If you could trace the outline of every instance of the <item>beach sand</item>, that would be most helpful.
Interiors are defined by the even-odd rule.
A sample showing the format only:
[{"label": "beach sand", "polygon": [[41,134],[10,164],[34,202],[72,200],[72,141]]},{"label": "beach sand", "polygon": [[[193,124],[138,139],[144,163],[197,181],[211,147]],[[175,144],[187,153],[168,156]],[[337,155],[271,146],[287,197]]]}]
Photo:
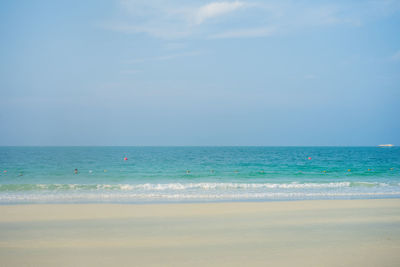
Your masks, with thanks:
[{"label": "beach sand", "polygon": [[61,205],[57,204],[39,205],[10,205],[0,206],[0,266],[201,266],[400,266],[400,199],[386,199],[384,200],[343,200],[276,202],[212,203],[204,204],[150,204],[140,205],[94,204]]}]

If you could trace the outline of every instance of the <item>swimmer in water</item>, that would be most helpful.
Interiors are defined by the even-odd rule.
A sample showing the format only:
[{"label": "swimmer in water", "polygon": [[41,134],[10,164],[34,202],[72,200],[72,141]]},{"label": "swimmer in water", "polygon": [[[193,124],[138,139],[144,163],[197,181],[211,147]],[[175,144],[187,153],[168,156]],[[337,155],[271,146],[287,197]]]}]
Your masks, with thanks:
[{"label": "swimmer in water", "polygon": [[77,167],[74,171],[75,174],[78,174],[78,170]]},{"label": "swimmer in water", "polygon": [[186,174],[190,174],[190,170],[188,170],[187,169]]}]

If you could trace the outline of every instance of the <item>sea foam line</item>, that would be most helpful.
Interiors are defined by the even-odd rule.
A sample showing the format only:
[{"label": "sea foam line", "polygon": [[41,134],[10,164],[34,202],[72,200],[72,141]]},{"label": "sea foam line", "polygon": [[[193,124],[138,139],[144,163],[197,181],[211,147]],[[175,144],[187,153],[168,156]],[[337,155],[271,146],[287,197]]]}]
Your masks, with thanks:
[{"label": "sea foam line", "polygon": [[[389,186],[389,184],[377,182],[347,182],[313,183],[298,183],[296,182],[279,184],[281,183],[213,183],[209,182],[195,183],[160,183],[154,184],[150,183],[140,184],[0,184],[0,192],[25,191],[50,191],[87,190],[91,191],[95,190],[110,191],[127,191],[144,190],[159,191],[174,190],[178,191],[189,190],[228,190],[265,189],[297,189],[330,188],[361,187],[378,187]],[[400,184],[396,184],[393,186],[400,186]]]},{"label": "sea foam line", "polygon": [[400,197],[400,191],[396,192],[355,192],[347,193],[341,192],[331,193],[327,192],[321,193],[258,193],[222,194],[165,194],[159,193],[137,194],[133,193],[123,194],[114,194],[112,193],[104,194],[83,193],[77,194],[12,194],[0,195],[0,203],[27,202],[44,202],[93,201],[97,202],[130,201],[149,201],[178,200],[187,201],[204,200],[282,200],[317,199],[324,199],[331,198],[336,199],[352,197],[375,197],[379,196],[384,197],[389,197],[391,196]]}]

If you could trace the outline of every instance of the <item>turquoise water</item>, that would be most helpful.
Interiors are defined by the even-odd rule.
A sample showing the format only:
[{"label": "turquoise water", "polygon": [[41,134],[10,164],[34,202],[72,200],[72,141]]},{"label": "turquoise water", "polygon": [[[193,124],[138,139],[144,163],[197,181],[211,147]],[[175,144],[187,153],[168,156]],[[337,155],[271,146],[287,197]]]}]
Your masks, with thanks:
[{"label": "turquoise water", "polygon": [[[389,148],[369,147],[0,147],[0,203],[75,203],[98,202],[122,203],[173,202],[301,200],[308,199],[400,198],[400,149],[396,147]],[[74,169],[79,169],[76,175]]]}]

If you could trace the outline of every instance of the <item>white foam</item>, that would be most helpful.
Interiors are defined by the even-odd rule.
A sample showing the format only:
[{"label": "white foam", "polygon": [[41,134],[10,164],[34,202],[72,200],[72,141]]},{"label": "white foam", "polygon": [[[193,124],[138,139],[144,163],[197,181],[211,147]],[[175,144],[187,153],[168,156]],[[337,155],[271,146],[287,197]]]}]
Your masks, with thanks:
[{"label": "white foam", "polygon": [[[358,187],[386,187],[390,185],[388,184],[380,182],[352,182],[344,181],[342,182],[316,183],[299,183],[295,182],[289,183],[217,183],[213,182],[191,183],[156,183],[134,184],[6,184],[0,185],[0,190],[13,191],[48,191],[57,190],[86,191],[90,190],[105,191],[109,190],[116,191],[172,191],[199,190],[205,191],[226,190],[248,190],[293,189],[320,189]],[[391,186],[400,186],[400,183],[396,184],[392,184]]]},{"label": "white foam", "polygon": [[100,193],[62,194],[4,194],[0,195],[0,202],[7,203],[12,202],[16,203],[21,202],[75,202],[79,201],[112,202],[129,201],[127,202],[142,201],[164,201],[172,200],[176,201],[217,200],[268,200],[313,199],[339,198],[366,197],[386,197],[395,196],[400,197],[400,191],[394,192],[337,192],[333,193],[331,192],[309,193],[299,192],[285,193],[281,192],[277,193],[264,193],[216,194],[188,194],[184,193],[180,194],[172,194],[154,193],[142,194],[132,193],[126,194]]},{"label": "white foam", "polygon": [[288,183],[284,184],[272,183],[178,183],[156,184],[149,184],[151,183],[126,186],[128,185],[119,185],[122,190],[132,190],[136,189],[151,190],[159,191],[168,190],[178,190],[199,189],[206,190],[229,189],[259,189],[266,188],[264,189],[284,188],[328,188],[349,187],[351,183],[349,182],[333,182],[331,183]]}]

